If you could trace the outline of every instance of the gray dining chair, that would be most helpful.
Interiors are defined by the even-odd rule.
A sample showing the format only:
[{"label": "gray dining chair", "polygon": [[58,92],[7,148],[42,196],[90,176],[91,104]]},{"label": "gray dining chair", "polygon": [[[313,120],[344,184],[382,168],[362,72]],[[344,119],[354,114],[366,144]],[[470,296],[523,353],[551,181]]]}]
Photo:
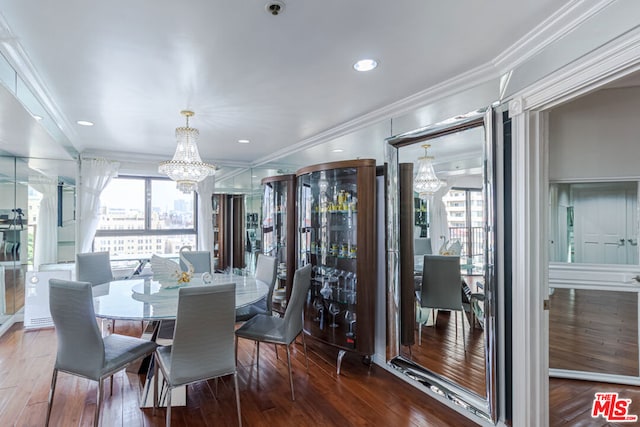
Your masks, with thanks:
[{"label": "gray dining chair", "polygon": [[233,374],[234,379],[238,421],[242,424],[238,382],[233,348],[234,332],[235,283],[221,285],[184,288],[179,289],[178,308],[172,346],[161,346],[156,349],[154,384],[154,407],[158,407],[159,396],[158,389],[158,374],[160,370],[167,385],[166,396],[166,426],[169,427],[171,422],[171,392],[173,388]]},{"label": "gray dining chair", "polygon": [[292,401],[295,399],[291,366],[290,345],[301,332],[307,371],[308,365],[306,346],[303,330],[303,313],[304,305],[311,281],[311,263],[295,271],[294,276],[291,296],[283,318],[262,314],[258,314],[246,322],[235,331],[236,337],[236,359],[238,350],[238,339],[242,338],[257,341],[256,362],[257,369],[259,369],[259,343],[264,342],[285,345],[287,352],[287,359]]},{"label": "gray dining chair", "polygon": [[112,281],[113,279],[113,274],[111,268],[109,252],[93,252],[89,253],[80,253],[76,255],[76,281],[89,282],[93,285],[96,285]]},{"label": "gray dining chair", "polygon": [[[82,282],[89,282],[94,286],[109,282],[114,279],[111,267],[109,252],[105,251],[97,252],[80,253],[76,255],[76,280]],[[115,320],[111,320],[111,332],[115,332]],[[104,320],[101,327],[104,329],[105,324]]]},{"label": "gray dining chair", "polygon": [[272,303],[274,288],[276,283],[277,265],[277,260],[275,257],[259,254],[256,268],[255,279],[264,282],[268,287],[268,292],[265,298],[255,303],[248,306],[236,309],[236,322],[245,321],[250,319],[258,314],[272,315]]},{"label": "gray dining chair", "polygon": [[[211,255],[210,251],[184,251],[180,253],[193,265],[194,269],[194,273],[212,273],[211,264]],[[184,263],[182,259],[180,259],[180,267],[182,271],[186,271],[187,267]]]},{"label": "gray dining chair", "polygon": [[414,255],[419,255],[432,254],[431,239],[429,238],[415,238],[414,241]]},{"label": "gray dining chair", "polygon": [[[50,389],[45,426],[49,425],[58,372],[63,372],[92,380],[98,382],[97,395],[97,406],[94,418],[94,426],[98,426],[103,397],[104,379],[125,368],[131,363],[154,352],[157,346],[153,341],[115,334],[103,338],[96,323],[91,283],[54,279],[49,279],[49,300],[50,310],[57,336],[57,352]],[[111,393],[113,390],[113,377],[111,383]]]},{"label": "gray dining chair", "polygon": [[[425,255],[424,259],[422,281],[421,289],[416,293],[420,306],[424,308],[438,309],[455,311],[456,326],[457,324],[457,312],[462,311],[462,325],[463,345],[466,353],[465,328],[464,322],[465,314],[462,298],[462,281],[460,269],[460,256]],[[422,328],[423,322],[419,322],[419,345],[421,344]],[[436,319],[434,318],[434,326],[436,326]]]}]

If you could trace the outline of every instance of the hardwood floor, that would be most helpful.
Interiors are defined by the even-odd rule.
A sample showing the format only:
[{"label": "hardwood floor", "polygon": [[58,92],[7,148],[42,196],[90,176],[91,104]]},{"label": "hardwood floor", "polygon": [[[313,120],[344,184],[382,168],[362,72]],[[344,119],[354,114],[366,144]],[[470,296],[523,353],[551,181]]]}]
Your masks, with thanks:
[{"label": "hardwood floor", "polygon": [[568,369],[632,376],[638,376],[638,298],[637,293],[588,290],[556,289],[551,297],[551,309],[549,315],[549,364],[551,368]]},{"label": "hardwood floor", "polygon": [[[551,308],[549,318],[549,367],[636,376],[638,375],[638,355],[637,294],[626,292],[556,289],[551,298]],[[566,379],[550,378],[549,387],[550,426],[603,426],[630,425],[626,423],[622,424],[609,423],[602,417],[592,418],[591,413],[595,392],[618,392],[620,398],[633,399],[629,409],[630,414],[640,415],[640,387]]]},{"label": "hardwood floor", "polygon": [[[309,373],[305,369],[304,356],[301,345],[295,345],[292,353],[296,402],[291,402],[285,351],[280,349],[280,360],[276,359],[273,346],[261,345],[260,370],[255,367],[255,346],[249,341],[240,340],[238,369],[243,422],[244,426],[365,426],[470,426],[475,424],[377,366],[369,367],[361,363],[360,357],[349,354],[343,360],[341,376],[337,377],[335,371],[336,350],[307,338],[309,350]],[[45,418],[52,368],[55,357],[56,339],[54,330],[24,331],[21,324],[15,324],[0,340],[0,426],[42,426]],[[172,409],[172,426],[237,425],[232,378],[225,378],[218,386],[217,395],[213,381],[199,383],[188,388],[188,405]],[[121,372],[114,377],[114,395],[106,397],[101,413],[102,426],[164,426],[165,409],[140,409],[138,405],[142,379],[136,374]],[[91,424],[96,405],[96,383],[60,373],[52,413],[52,426],[86,426]],[[118,333],[140,334],[139,322],[118,322]]]},{"label": "hardwood floor", "polygon": [[585,381],[554,378],[550,378],[549,385],[549,408],[550,416],[549,427],[604,427],[638,425],[634,423],[609,423],[602,417],[595,418],[591,417],[591,413],[595,392],[618,392],[620,398],[631,399],[632,401],[629,407],[629,414],[640,416],[640,387],[637,387]]},{"label": "hardwood floor", "polygon": [[[431,371],[442,375],[482,397],[486,397],[485,348],[484,331],[478,327],[471,329],[468,315],[465,319],[465,336],[462,332],[462,314],[443,310],[437,310],[437,326],[422,326],[422,344],[418,346],[418,329],[415,330],[415,345],[401,347],[401,354],[411,360]],[[466,343],[466,354],[464,349]]]}]

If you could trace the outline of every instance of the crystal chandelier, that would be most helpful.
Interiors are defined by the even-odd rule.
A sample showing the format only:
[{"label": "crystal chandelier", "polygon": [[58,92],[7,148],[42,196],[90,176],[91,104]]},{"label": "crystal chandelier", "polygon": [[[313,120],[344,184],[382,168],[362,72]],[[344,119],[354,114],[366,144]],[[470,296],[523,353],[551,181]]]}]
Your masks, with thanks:
[{"label": "crystal chandelier", "polygon": [[445,185],[436,175],[433,166],[434,157],[427,155],[427,149],[431,146],[428,144],[421,145],[425,150],[425,155],[417,160],[417,172],[414,181],[414,190],[418,193],[420,198],[425,199],[430,198],[437,191]]},{"label": "crystal chandelier", "polygon": [[185,110],[180,113],[186,117],[186,127],[177,127],[175,133],[177,141],[177,147],[172,160],[161,162],[158,168],[159,172],[166,175],[177,183],[176,188],[184,193],[188,193],[196,190],[197,183],[203,180],[207,177],[215,174],[215,166],[207,163],[202,162],[197,145],[197,141],[199,134],[198,129],[189,127],[189,118],[196,113]]}]

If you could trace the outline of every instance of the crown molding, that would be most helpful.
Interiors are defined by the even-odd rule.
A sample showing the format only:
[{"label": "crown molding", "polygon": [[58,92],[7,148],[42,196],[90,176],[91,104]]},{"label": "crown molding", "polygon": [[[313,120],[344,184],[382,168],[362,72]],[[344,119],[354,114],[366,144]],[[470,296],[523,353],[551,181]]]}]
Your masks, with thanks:
[{"label": "crown molding", "polygon": [[492,63],[502,74],[514,69],[541,52],[555,41],[563,37],[575,29],[580,25],[615,1],[616,0],[573,0],[565,5],[552,15],[546,19],[493,59]]},{"label": "crown molding", "polygon": [[[436,101],[472,88],[498,77],[497,71],[491,61],[480,66],[437,84],[417,93],[327,130],[277,151],[252,163],[252,167],[262,166],[287,156],[329,141],[365,128],[381,121],[394,118],[430,104]],[[496,88],[496,95],[499,89]]]},{"label": "crown molding", "polygon": [[[493,59],[484,64],[408,97],[320,133],[275,152],[252,163],[254,167],[264,165],[300,151],[304,150],[354,132],[381,121],[394,118],[447,97],[487,82],[494,78],[498,78],[521,65],[529,59],[538,54],[556,40],[569,33],[616,0],[573,0],[565,5]],[[502,93],[509,81],[504,81]]]},{"label": "crown molding", "polygon": [[620,78],[640,70],[640,26],[633,30],[602,46],[588,55],[564,67],[558,71],[530,86],[513,97],[522,100],[522,110],[547,109],[589,92]]},{"label": "crown molding", "polygon": [[[104,158],[125,163],[135,163],[150,164],[168,160],[169,158],[166,156],[154,154],[142,153],[125,153],[117,151],[99,150],[86,150],[81,153],[80,157],[83,159],[90,158]],[[250,168],[251,166],[249,162],[226,160],[211,161],[207,158],[202,160],[213,164],[218,167],[233,168]]]}]

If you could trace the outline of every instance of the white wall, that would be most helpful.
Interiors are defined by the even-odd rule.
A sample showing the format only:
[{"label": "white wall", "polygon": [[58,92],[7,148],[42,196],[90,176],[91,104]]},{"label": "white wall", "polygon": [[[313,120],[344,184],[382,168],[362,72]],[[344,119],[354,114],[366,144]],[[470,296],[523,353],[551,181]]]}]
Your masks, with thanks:
[{"label": "white wall", "polygon": [[640,87],[604,89],[552,110],[549,114],[549,176],[551,181],[558,180],[600,179],[640,177]]}]

